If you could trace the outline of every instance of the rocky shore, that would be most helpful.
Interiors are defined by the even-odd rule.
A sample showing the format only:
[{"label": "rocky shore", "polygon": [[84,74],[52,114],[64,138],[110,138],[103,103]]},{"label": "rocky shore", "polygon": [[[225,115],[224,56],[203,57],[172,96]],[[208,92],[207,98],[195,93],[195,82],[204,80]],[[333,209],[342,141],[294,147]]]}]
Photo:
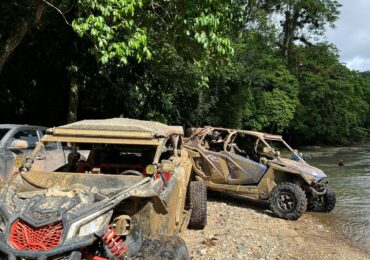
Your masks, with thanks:
[{"label": "rocky shore", "polygon": [[340,233],[321,223],[313,213],[306,214],[297,221],[289,221],[276,218],[271,215],[267,204],[227,194],[208,192],[208,224],[204,230],[189,230],[183,235],[186,242],[192,259],[316,259],[370,259],[370,252],[365,252],[346,241]]}]

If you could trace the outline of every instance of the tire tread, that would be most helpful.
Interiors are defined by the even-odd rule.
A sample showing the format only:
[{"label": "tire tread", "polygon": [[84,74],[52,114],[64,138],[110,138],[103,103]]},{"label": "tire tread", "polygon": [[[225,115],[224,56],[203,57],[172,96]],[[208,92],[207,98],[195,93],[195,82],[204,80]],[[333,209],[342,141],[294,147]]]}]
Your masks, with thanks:
[{"label": "tire tread", "polygon": [[160,236],[160,237],[152,239],[148,239],[144,240],[142,245],[136,257],[136,259],[156,260],[157,259],[170,260],[174,259],[175,260],[186,260],[190,259],[187,247],[183,239],[179,237],[175,236],[171,237],[164,236]]},{"label": "tire tread", "polygon": [[188,188],[187,201],[187,207],[192,211],[188,227],[192,229],[203,229],[207,223],[207,191],[206,187],[202,181],[191,181]]}]

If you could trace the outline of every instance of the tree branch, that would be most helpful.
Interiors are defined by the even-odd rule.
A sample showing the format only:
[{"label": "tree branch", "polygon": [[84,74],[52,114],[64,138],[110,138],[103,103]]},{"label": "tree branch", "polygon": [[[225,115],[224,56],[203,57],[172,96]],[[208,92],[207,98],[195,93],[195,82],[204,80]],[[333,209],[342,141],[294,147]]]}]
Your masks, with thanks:
[{"label": "tree branch", "polygon": [[64,13],[58,8],[49,2],[45,0],[42,0],[43,2],[57,11],[63,18],[67,25],[71,26],[71,25],[68,21],[64,15]]},{"label": "tree branch", "polygon": [[[10,36],[1,43],[0,44],[0,76],[4,66],[6,62],[10,56],[19,45],[22,41],[26,35],[30,27],[27,22],[23,17],[16,17],[11,27],[14,30],[10,32]],[[40,1],[36,8],[34,20],[33,25],[38,27],[39,26],[45,9],[45,5]]]}]

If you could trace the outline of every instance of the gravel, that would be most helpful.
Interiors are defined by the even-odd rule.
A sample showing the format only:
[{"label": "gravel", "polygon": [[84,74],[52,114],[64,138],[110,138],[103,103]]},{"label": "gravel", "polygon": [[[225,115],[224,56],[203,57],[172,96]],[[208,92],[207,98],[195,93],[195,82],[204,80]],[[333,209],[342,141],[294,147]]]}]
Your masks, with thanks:
[{"label": "gravel", "polygon": [[370,259],[370,252],[365,252],[357,248],[342,238],[343,236],[319,221],[313,213],[306,213],[298,221],[290,221],[276,218],[272,216],[267,204],[240,197],[218,193],[208,193],[208,224],[204,230],[188,230],[183,237],[186,242],[192,259],[316,259]]}]

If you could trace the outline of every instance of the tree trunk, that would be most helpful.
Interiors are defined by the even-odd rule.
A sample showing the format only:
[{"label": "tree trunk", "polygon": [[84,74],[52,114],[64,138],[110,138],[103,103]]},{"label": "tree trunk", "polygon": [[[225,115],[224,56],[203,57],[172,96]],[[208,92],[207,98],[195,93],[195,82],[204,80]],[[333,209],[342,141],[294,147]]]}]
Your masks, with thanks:
[{"label": "tree trunk", "polygon": [[[2,72],[5,64],[10,56],[19,45],[22,41],[27,33],[30,27],[27,22],[23,17],[16,17],[12,25],[10,30],[9,37],[3,41],[0,45],[0,76]],[[39,25],[46,6],[41,0],[36,9],[35,13],[35,17],[33,23],[33,25],[38,27]]]},{"label": "tree trunk", "polygon": [[284,35],[283,37],[282,48],[283,54],[286,60],[288,59],[289,51],[289,46],[291,35],[291,28],[290,24],[291,22],[291,15],[289,11],[288,10],[285,14],[285,22],[283,27],[283,31]]},{"label": "tree trunk", "polygon": [[71,74],[71,82],[70,89],[69,98],[68,115],[67,122],[70,123],[77,121],[77,117],[78,101],[79,94],[78,75],[78,69],[76,65],[72,64],[70,68]]},{"label": "tree trunk", "polygon": [[21,42],[25,36],[28,30],[28,25],[25,19],[23,18],[17,18],[14,22],[12,27],[14,28],[12,32],[10,33],[10,37],[5,40],[0,46],[0,75],[6,62],[9,57]]},{"label": "tree trunk", "polygon": [[285,58],[287,62],[288,62],[290,58],[291,50],[293,44],[294,38],[297,28],[297,23],[299,15],[299,11],[290,9],[285,12],[285,21],[283,27],[283,36],[282,49],[283,55]]}]

